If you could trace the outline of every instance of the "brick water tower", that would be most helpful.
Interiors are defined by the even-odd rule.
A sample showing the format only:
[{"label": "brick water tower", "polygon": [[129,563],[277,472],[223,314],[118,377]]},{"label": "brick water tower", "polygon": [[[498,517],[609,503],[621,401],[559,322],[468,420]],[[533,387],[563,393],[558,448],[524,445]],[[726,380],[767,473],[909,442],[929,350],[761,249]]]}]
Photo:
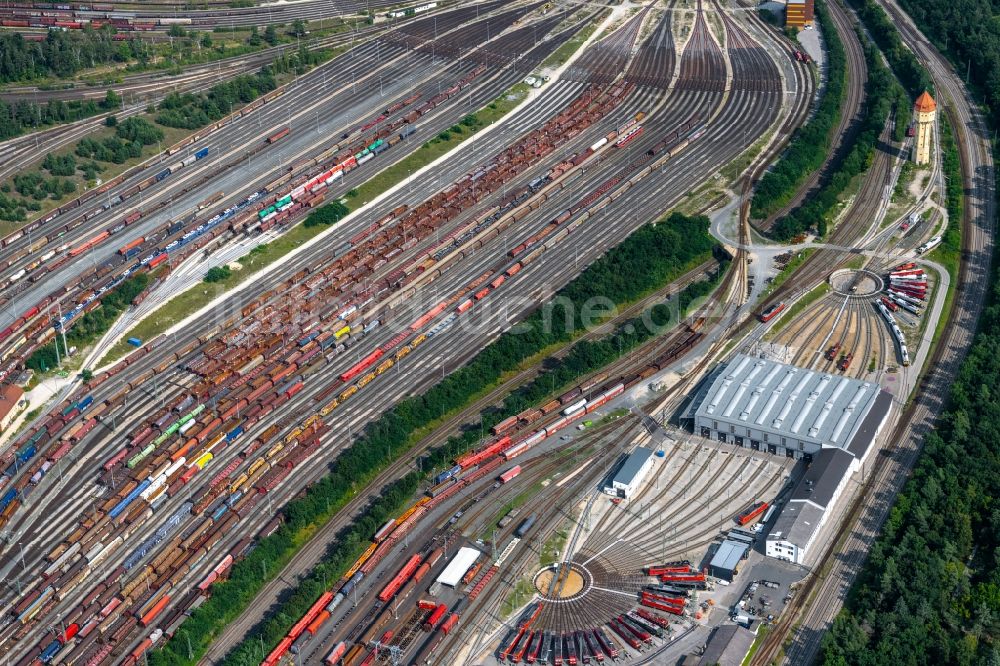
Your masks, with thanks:
[{"label": "brick water tower", "polygon": [[936,115],[936,103],[926,90],[917,99],[914,106],[915,140],[915,145],[913,154],[914,162],[919,165],[928,164],[930,161],[932,145],[932,131]]}]

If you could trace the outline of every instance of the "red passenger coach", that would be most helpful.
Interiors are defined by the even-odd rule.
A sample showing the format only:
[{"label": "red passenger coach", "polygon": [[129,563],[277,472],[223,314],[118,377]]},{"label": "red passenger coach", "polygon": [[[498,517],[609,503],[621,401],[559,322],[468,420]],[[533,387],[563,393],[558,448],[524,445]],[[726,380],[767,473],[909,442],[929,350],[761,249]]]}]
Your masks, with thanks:
[{"label": "red passenger coach", "polygon": [[507,483],[520,474],[521,470],[520,464],[515,466],[506,471],[498,477],[501,483]]}]

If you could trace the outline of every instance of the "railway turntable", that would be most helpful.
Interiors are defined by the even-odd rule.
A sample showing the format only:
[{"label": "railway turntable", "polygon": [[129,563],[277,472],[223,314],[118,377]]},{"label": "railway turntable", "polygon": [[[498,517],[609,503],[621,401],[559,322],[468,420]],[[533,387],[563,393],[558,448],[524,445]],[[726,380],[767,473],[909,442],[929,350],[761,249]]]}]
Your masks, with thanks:
[{"label": "railway turntable", "polygon": [[537,621],[539,627],[549,631],[568,632],[591,626],[600,626],[610,619],[635,608],[637,598],[646,578],[639,572],[626,573],[616,570],[612,563],[601,558],[592,559],[583,552],[568,563],[557,563],[542,569],[535,574],[533,581],[536,592],[543,605]]}]

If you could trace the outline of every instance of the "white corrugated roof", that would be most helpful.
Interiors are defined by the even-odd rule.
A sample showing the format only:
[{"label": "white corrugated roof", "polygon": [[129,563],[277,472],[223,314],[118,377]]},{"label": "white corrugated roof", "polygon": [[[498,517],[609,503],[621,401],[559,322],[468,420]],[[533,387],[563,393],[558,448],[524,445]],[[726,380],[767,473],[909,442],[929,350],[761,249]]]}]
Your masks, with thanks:
[{"label": "white corrugated roof", "polygon": [[474,548],[463,546],[436,580],[437,582],[451,587],[455,587],[461,582],[462,578],[472,566],[480,556],[480,551]]},{"label": "white corrugated roof", "polygon": [[847,449],[854,435],[882,392],[879,385],[826,372],[810,370],[746,355],[736,355],[730,362],[720,368],[694,411],[695,418],[712,419],[741,428],[755,428],[770,433],[820,445]]}]

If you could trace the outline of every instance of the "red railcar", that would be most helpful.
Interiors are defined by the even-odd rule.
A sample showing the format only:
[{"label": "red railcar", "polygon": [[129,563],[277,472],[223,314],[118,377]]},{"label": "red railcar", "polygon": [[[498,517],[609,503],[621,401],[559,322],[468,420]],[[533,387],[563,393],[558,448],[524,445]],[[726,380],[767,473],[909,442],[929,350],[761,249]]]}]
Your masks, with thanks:
[{"label": "red railcar", "polygon": [[767,502],[760,502],[741,513],[737,518],[737,522],[741,525],[746,525],[754,521],[759,516],[763,514],[769,506]]},{"label": "red railcar", "polygon": [[771,321],[774,318],[786,308],[786,304],[783,302],[771,306],[764,311],[759,316],[759,320],[764,323]]},{"label": "red railcar", "polygon": [[290,128],[286,127],[269,136],[266,140],[266,143],[272,144],[278,141],[286,136],[290,133]]},{"label": "red railcar", "polygon": [[421,555],[417,554],[410,557],[398,573],[383,589],[378,595],[378,599],[384,603],[388,602],[399,590],[402,586],[414,573],[420,564],[422,559]]}]

